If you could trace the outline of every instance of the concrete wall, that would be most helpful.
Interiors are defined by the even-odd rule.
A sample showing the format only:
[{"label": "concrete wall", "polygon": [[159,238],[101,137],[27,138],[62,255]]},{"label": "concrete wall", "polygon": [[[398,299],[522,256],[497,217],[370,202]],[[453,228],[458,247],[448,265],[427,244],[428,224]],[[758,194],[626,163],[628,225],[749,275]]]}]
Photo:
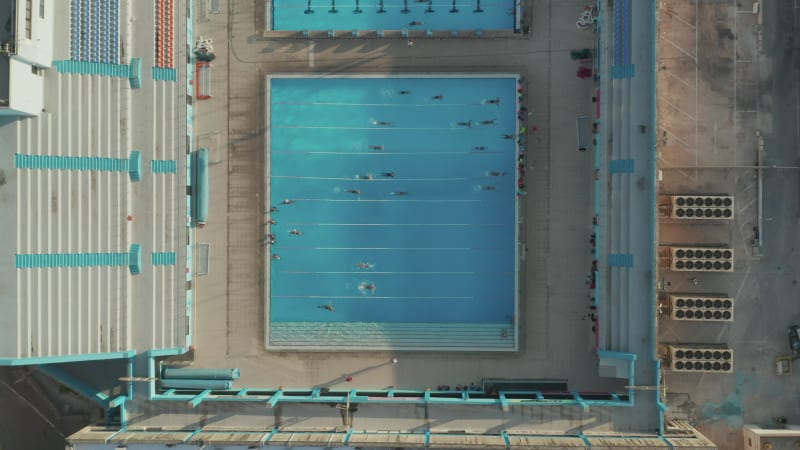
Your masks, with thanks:
[{"label": "concrete wall", "polygon": [[[16,57],[42,67],[50,67],[52,62],[54,31],[54,17],[59,14],[61,20],[68,21],[68,2],[59,2],[66,6],[66,11],[63,7],[55,11],[55,0],[17,0],[16,35]],[[27,1],[32,1],[31,22],[31,37],[27,37],[26,14],[26,7]]]},{"label": "concrete wall", "polygon": [[10,59],[10,73],[9,108],[18,112],[31,115],[38,115],[42,110],[44,103],[44,76],[33,73],[31,65],[25,63],[15,59]]},{"label": "concrete wall", "polygon": [[15,143],[12,139],[12,126],[0,127],[0,141],[7,144],[0,147],[0,236],[4,237],[6,243],[3,247],[9,250],[0,260],[0,316],[0,330],[3,330],[3,337],[0,341],[0,357],[16,357],[18,352],[17,348],[18,336],[17,312],[18,308],[17,295],[16,272],[13,255],[17,233],[16,225],[17,175],[14,165],[14,153]]}]

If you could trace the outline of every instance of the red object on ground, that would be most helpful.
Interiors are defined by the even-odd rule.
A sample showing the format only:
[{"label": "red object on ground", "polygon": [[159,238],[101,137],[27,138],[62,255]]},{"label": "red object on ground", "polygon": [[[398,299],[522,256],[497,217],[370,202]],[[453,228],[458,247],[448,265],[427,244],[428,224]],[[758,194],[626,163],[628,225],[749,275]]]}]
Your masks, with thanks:
[{"label": "red object on ground", "polygon": [[346,382],[351,382],[353,381],[353,377],[352,376],[348,376],[346,379]]},{"label": "red object on ground", "polygon": [[577,76],[582,79],[590,78],[592,76],[592,72],[591,68],[585,67],[579,67],[577,70]]}]

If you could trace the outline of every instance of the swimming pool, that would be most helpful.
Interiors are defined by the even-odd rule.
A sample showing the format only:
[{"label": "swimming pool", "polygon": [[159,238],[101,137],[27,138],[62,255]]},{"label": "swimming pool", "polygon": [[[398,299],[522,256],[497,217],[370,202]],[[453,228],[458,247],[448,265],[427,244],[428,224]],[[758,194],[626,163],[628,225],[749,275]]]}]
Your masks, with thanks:
[{"label": "swimming pool", "polygon": [[341,77],[270,76],[267,80],[268,124],[268,207],[278,208],[268,216],[276,223],[268,226],[275,243],[269,244],[268,347],[282,348],[463,349],[508,350],[516,349],[517,267],[516,99],[518,78],[514,75],[422,76],[393,77],[365,76]]},{"label": "swimming pool", "polygon": [[391,30],[414,29],[424,30],[511,29],[516,28],[517,0],[348,0],[272,0],[272,30]]}]

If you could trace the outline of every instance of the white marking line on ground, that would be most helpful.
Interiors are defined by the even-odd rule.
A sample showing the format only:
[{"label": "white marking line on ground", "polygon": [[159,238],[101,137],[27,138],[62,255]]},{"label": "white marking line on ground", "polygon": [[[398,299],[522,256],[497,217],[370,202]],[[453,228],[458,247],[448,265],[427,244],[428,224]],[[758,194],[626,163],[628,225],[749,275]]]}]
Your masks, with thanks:
[{"label": "white marking line on ground", "polygon": [[[700,179],[697,167],[699,164],[699,122],[695,117],[695,145],[694,149],[695,157],[695,173],[694,180]],[[695,94],[695,114],[699,114],[699,72],[697,64],[697,59],[695,59],[695,87],[696,85]],[[695,55],[699,57],[699,26],[695,26]],[[697,21],[699,20],[699,9],[698,0],[695,0],[695,17],[696,25],[699,25]]]},{"label": "white marking line on ground", "polygon": [[717,148],[717,143],[718,127],[718,123],[716,120],[714,123],[713,149],[713,153],[715,161],[716,160]]},{"label": "white marking line on ground", "polygon": [[[684,170],[682,169],[674,169],[675,171],[684,176],[693,182],[698,182],[697,175],[696,173],[695,176],[692,176]],[[674,165],[667,160],[661,160],[663,165],[673,167]],[[665,167],[668,168],[670,167]]]},{"label": "white marking line on ground", "polygon": [[308,62],[309,68],[314,68],[315,66],[315,41],[311,40],[309,43],[308,50]]},{"label": "white marking line on ground", "polygon": [[683,145],[688,149],[692,149],[692,145],[691,147],[686,141],[684,141],[664,127],[662,127],[662,130],[667,133],[670,138],[670,139],[674,139],[681,143]]},{"label": "white marking line on ground", "polygon": [[691,59],[696,63],[697,62],[697,58],[689,53],[684,49],[676,44],[672,41],[667,38],[662,36],[662,39],[666,42],[674,47]]},{"label": "white marking line on ground", "polygon": [[696,120],[695,116],[694,116],[683,110],[679,107],[665,98],[662,97],[662,100],[673,108],[679,112],[684,115],[692,121]]},{"label": "white marking line on ground", "polygon": [[668,70],[663,71],[663,72],[677,80],[689,88],[695,90],[697,86],[692,86],[689,82],[679,77],[670,71]]},{"label": "white marking line on ground", "polygon": [[686,25],[693,29],[696,29],[696,25],[693,25],[690,23],[685,19],[679,15],[671,11],[668,11],[670,16],[682,22]]},{"label": "white marking line on ground", "polygon": [[[738,101],[737,98],[737,44],[738,32],[738,23],[737,16],[733,16],[733,101],[734,112],[737,108]],[[737,136],[737,119],[735,113],[732,118],[732,136]],[[737,146],[737,142],[734,138],[732,142],[734,155],[736,154]],[[731,0],[734,11],[736,10],[738,0]]]}]

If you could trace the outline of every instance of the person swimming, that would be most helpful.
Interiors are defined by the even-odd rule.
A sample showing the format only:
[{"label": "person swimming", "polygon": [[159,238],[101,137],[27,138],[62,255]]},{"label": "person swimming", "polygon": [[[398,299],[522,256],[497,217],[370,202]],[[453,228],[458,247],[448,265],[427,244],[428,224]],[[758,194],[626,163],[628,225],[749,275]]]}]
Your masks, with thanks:
[{"label": "person swimming", "polygon": [[409,26],[419,26],[424,25],[424,22],[422,21],[411,21],[410,23],[409,21]]},{"label": "person swimming", "polygon": [[483,185],[482,187],[481,185],[481,190],[488,191],[496,191],[497,189],[498,188],[494,185]]},{"label": "person swimming", "polygon": [[282,204],[287,205],[294,203],[294,200],[288,199],[284,199],[282,202]]},{"label": "person swimming", "polygon": [[432,99],[437,100],[441,100],[443,99],[443,95],[442,94],[439,94],[432,96]]},{"label": "person swimming", "polygon": [[364,291],[368,291],[373,294],[375,293],[376,289],[376,287],[374,283],[362,283],[359,287],[359,288],[362,292]]},{"label": "person swimming", "polygon": [[502,138],[508,140],[512,140],[514,139],[514,135],[512,134],[504,134],[503,133]]},{"label": "person swimming", "polygon": [[272,259],[275,260],[280,260],[281,258],[282,257],[278,254],[272,254]]},{"label": "person swimming", "polygon": [[474,149],[472,150],[481,151],[486,150],[486,147],[484,146],[476,146],[472,148]]},{"label": "person swimming", "polygon": [[492,125],[496,123],[496,119],[493,119],[489,120],[485,120],[480,122],[482,126],[483,125]]},{"label": "person swimming", "polygon": [[506,172],[502,171],[488,171],[487,174],[487,176],[495,177],[502,176],[506,175]]},{"label": "person swimming", "polygon": [[372,174],[368,174],[364,175],[356,175],[356,178],[362,180],[373,180],[373,178],[374,178]]},{"label": "person swimming", "polygon": [[382,145],[369,145],[369,148],[373,150],[384,150],[384,146]]},{"label": "person swimming", "polygon": [[355,195],[359,195],[361,192],[360,190],[356,189],[348,189],[344,192],[350,193]]},{"label": "person swimming", "polygon": [[296,236],[304,235],[303,234],[303,232],[297,229],[293,229],[289,231],[289,234]]},{"label": "person swimming", "polygon": [[389,193],[391,194],[389,195],[398,196],[406,196],[410,194],[408,191],[393,191]]},{"label": "person swimming", "polygon": [[370,269],[374,268],[374,264],[366,262],[361,262],[356,265],[358,269]]},{"label": "person swimming", "polygon": [[393,178],[395,177],[395,173],[393,172],[382,172],[381,175],[382,177],[389,178]]},{"label": "person swimming", "polygon": [[455,123],[459,126],[463,126],[464,127],[471,128],[472,125],[472,121],[470,120],[468,121],[464,121]]},{"label": "person swimming", "polygon": [[499,105],[500,103],[500,98],[494,98],[496,99],[491,99],[486,101],[486,103],[490,104]]},{"label": "person swimming", "polygon": [[380,126],[393,126],[394,124],[394,122],[390,121],[373,121],[373,124]]},{"label": "person swimming", "polygon": [[277,207],[273,206],[270,208],[270,212],[272,213],[277,212],[280,210]]},{"label": "person swimming", "polygon": [[331,303],[316,306],[320,309],[323,309],[331,312],[335,312],[335,310],[332,304],[332,302],[329,302]]},{"label": "person swimming", "polygon": [[[403,95],[410,95],[411,93],[411,91],[409,90],[402,90],[398,92],[400,93],[398,94]],[[412,23],[413,25],[413,22]],[[421,22],[420,23],[421,25]]]}]

